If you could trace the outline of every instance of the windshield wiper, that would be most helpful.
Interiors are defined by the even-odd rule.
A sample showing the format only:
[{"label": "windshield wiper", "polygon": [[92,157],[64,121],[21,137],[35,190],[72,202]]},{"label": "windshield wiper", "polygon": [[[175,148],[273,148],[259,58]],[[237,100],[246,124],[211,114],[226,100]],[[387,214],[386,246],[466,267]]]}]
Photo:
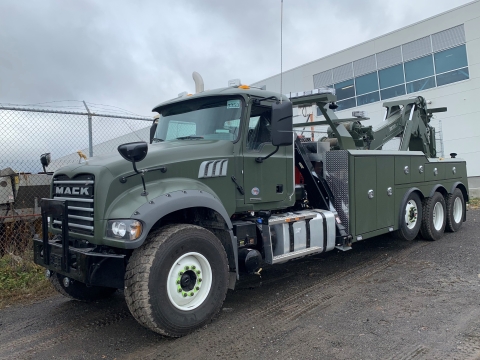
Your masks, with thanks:
[{"label": "windshield wiper", "polygon": [[198,136],[188,135],[190,136],[177,137],[176,139],[182,140],[185,139],[203,139],[203,137],[202,136]]},{"label": "windshield wiper", "polygon": [[162,142],[165,140],[158,138],[153,138],[153,142]]}]

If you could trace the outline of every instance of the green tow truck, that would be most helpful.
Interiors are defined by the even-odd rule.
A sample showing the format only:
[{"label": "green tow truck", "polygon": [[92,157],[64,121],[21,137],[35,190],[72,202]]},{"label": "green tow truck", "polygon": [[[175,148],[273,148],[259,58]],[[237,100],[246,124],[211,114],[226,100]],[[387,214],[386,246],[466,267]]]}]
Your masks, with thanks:
[{"label": "green tow truck", "polygon": [[[375,130],[361,124],[366,114],[356,113],[350,119],[338,119],[333,111],[336,107],[334,90],[326,89],[284,95],[231,82],[227,88],[205,91],[197,75],[196,94],[182,94],[153,108],[160,116],[152,123],[150,144],[139,142],[120,145],[117,154],[93,157],[82,163],[67,166],[55,171],[51,184],[51,198],[41,200],[43,234],[34,238],[35,262],[44,267],[55,289],[73,299],[91,301],[110,295],[122,288],[131,314],[144,326],[163,335],[180,337],[204,325],[220,310],[228,289],[233,289],[241,274],[257,273],[265,263],[272,265],[335,249],[349,250],[354,242],[388,233],[410,241],[419,235],[428,240],[440,240],[445,230],[457,231],[465,220],[468,195],[466,163],[452,154],[449,159],[436,158],[434,129],[429,124],[433,113],[447,109],[428,109],[423,97],[385,103],[386,113],[383,124]],[[293,107],[319,106],[325,121],[293,124]],[[328,136],[317,141],[304,137],[302,127],[329,124]],[[399,151],[381,150],[382,146],[394,137],[400,138]]]}]

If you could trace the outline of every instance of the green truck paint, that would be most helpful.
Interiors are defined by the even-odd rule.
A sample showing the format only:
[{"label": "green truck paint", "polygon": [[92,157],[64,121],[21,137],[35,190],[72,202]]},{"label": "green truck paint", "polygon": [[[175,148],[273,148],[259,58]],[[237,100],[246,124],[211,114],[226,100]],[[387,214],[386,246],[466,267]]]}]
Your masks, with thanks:
[{"label": "green truck paint", "polygon": [[[435,240],[440,238],[444,230],[457,231],[466,219],[465,204],[468,200],[466,161],[455,158],[436,158],[435,131],[429,124],[432,114],[447,109],[428,109],[424,98],[387,102],[384,122],[376,129],[362,124],[366,114],[357,113],[350,119],[338,119],[333,111],[336,98],[330,90],[299,93],[289,97],[235,83],[227,88],[203,92],[203,83],[197,83],[197,94],[176,97],[153,108],[160,115],[152,124],[150,145],[141,142],[121,145],[118,153],[94,157],[84,162],[58,169],[53,176],[50,199],[42,199],[43,237],[34,238],[35,261],[46,268],[53,285],[62,293],[79,300],[91,300],[110,295],[117,288],[124,288],[127,302],[132,313],[142,325],[167,336],[181,336],[205,324],[221,307],[227,288],[234,288],[235,280],[245,273],[259,273],[263,263],[275,264],[334,249],[349,250],[354,242],[390,232],[407,240],[415,238],[419,231],[424,238]],[[322,121],[292,124],[292,108],[317,105],[325,117]],[[328,136],[316,142],[305,138],[295,129],[313,125],[329,125]],[[395,137],[401,138],[399,151],[382,151],[381,146]],[[52,240],[46,236],[49,231],[55,235]]]}]

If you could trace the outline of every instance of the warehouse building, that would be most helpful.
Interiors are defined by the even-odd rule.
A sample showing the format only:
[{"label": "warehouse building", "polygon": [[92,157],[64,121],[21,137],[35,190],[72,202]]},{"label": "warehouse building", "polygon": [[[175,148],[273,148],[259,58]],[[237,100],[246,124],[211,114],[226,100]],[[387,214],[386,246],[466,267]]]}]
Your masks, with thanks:
[{"label": "warehouse building", "polygon": [[[480,187],[474,183],[480,179],[480,1],[476,1],[457,8],[306,64],[284,72],[282,77],[282,92],[286,94],[327,87],[334,88],[336,92],[338,109],[336,110],[338,117],[350,117],[353,110],[365,110],[370,118],[362,124],[377,127],[383,121],[385,110],[381,104],[386,101],[408,98],[420,95],[426,98],[429,107],[447,107],[449,111],[436,114],[431,124],[437,129],[437,150],[440,156],[448,157],[454,152],[467,161],[468,176],[472,178],[471,187]],[[280,74],[257,82],[253,86],[266,86],[267,90],[280,91]],[[311,111],[313,121],[321,120],[320,112],[314,107]],[[305,122],[305,118],[299,115],[296,122]],[[321,134],[322,129],[318,127],[314,129]],[[396,145],[388,144],[390,149]]]}]

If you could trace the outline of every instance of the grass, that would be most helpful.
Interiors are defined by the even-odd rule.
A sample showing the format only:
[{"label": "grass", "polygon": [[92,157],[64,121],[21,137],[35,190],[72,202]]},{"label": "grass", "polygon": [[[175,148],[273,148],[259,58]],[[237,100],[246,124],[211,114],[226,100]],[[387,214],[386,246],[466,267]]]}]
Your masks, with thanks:
[{"label": "grass", "polygon": [[480,207],[480,198],[473,198],[469,199],[469,209],[479,209]]},{"label": "grass", "polygon": [[45,269],[37,265],[31,260],[32,256],[32,252],[28,252],[21,256],[11,254],[7,254],[0,258],[0,309],[7,307],[12,304],[28,302],[32,302],[50,295],[54,293],[52,286],[45,277]]}]

